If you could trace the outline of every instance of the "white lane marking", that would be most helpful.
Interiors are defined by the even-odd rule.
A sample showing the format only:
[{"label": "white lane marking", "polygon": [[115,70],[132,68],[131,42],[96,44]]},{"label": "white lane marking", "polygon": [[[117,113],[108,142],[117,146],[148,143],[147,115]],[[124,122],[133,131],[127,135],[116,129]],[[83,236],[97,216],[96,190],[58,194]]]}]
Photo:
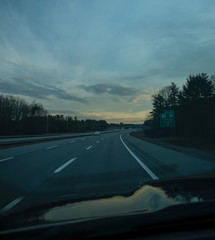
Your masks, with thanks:
[{"label": "white lane marking", "polygon": [[95,142],[98,143],[99,143],[99,141]]},{"label": "white lane marking", "polygon": [[77,141],[70,141],[70,143],[75,143]]},{"label": "white lane marking", "polygon": [[6,157],[8,158],[1,159],[0,162],[6,161],[14,158],[15,157]]},{"label": "white lane marking", "polygon": [[70,164],[78,158],[76,157],[74,158],[73,158],[64,164],[60,167],[53,172],[56,173],[57,173],[61,171]]},{"label": "white lane marking", "polygon": [[0,210],[1,213],[5,213],[6,212],[12,208],[16,205],[25,198],[23,197],[25,196],[21,196],[17,198],[8,204],[3,208]]},{"label": "white lane marking", "polygon": [[128,151],[135,159],[141,166],[150,176],[153,180],[159,180],[159,179],[146,165],[132,152],[125,143],[122,138],[122,134],[121,133],[120,138],[121,141]]},{"label": "white lane marking", "polygon": [[88,147],[85,149],[88,150],[93,147],[92,146],[92,145]]},{"label": "white lane marking", "polygon": [[55,148],[59,146],[60,145],[56,145],[54,146],[48,147],[46,148],[47,150]]}]

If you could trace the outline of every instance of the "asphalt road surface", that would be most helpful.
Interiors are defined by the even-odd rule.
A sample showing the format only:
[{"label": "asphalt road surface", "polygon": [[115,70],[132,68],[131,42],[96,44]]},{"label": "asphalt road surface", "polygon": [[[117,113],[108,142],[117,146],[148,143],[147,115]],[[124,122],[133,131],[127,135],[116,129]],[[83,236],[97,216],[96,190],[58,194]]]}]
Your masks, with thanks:
[{"label": "asphalt road surface", "polygon": [[7,214],[25,208],[50,202],[55,201],[71,199],[79,199],[87,197],[101,196],[113,194],[122,194],[137,189],[140,185],[151,181],[198,175],[200,174],[207,175],[207,173],[215,169],[215,165],[213,160],[183,153],[168,149],[130,136],[128,131],[120,131],[97,136],[82,137],[52,141],[10,148],[11,149],[0,150],[0,214]]}]

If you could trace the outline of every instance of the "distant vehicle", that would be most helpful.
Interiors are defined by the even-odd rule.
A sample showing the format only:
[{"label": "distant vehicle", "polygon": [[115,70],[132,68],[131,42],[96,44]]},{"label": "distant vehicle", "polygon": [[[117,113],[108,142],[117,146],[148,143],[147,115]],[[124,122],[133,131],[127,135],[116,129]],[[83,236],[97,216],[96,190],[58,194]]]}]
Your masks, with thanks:
[{"label": "distant vehicle", "polygon": [[96,136],[100,135],[100,132],[99,131],[95,131],[94,134]]}]

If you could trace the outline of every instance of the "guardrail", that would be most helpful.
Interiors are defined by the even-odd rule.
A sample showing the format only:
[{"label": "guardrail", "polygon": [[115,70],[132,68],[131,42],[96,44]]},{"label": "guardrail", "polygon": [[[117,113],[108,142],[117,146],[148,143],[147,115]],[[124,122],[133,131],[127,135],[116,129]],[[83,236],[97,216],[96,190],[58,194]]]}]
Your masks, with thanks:
[{"label": "guardrail", "polygon": [[[41,142],[58,140],[62,139],[78,137],[89,136],[94,135],[94,132],[89,132],[87,133],[68,134],[49,135],[37,136],[33,135],[29,136],[22,136],[4,137],[0,137],[0,148],[5,147],[16,145],[28,144],[32,143]],[[114,132],[116,131],[103,131],[99,133],[102,134],[104,134]]]}]

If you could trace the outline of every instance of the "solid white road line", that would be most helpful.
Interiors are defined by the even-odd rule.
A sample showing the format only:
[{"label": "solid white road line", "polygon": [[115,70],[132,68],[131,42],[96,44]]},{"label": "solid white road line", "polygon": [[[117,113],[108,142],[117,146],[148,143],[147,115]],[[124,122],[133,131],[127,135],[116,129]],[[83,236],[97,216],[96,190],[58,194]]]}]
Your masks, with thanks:
[{"label": "solid white road line", "polygon": [[15,157],[6,157],[8,158],[1,159],[0,162],[6,161],[14,158]]},{"label": "solid white road line", "polygon": [[60,167],[53,172],[55,173],[59,173],[61,171],[70,164],[78,158],[76,157],[74,158],[73,158],[64,164]]},{"label": "solid white road line", "polygon": [[121,133],[120,138],[121,141],[128,151],[135,159],[141,166],[150,176],[153,180],[159,180],[159,179],[146,165],[132,152],[125,143],[122,138],[122,134]]},{"label": "solid white road line", "polygon": [[88,147],[85,149],[88,150],[93,147],[92,146],[92,145]]},{"label": "solid white road line", "polygon": [[48,147],[46,148],[47,150],[52,149],[58,147],[58,145],[56,145],[54,146]]},{"label": "solid white road line", "polygon": [[5,213],[6,212],[16,205],[25,198],[22,196],[21,196],[17,198],[8,204],[3,208],[0,210],[1,213]]}]

